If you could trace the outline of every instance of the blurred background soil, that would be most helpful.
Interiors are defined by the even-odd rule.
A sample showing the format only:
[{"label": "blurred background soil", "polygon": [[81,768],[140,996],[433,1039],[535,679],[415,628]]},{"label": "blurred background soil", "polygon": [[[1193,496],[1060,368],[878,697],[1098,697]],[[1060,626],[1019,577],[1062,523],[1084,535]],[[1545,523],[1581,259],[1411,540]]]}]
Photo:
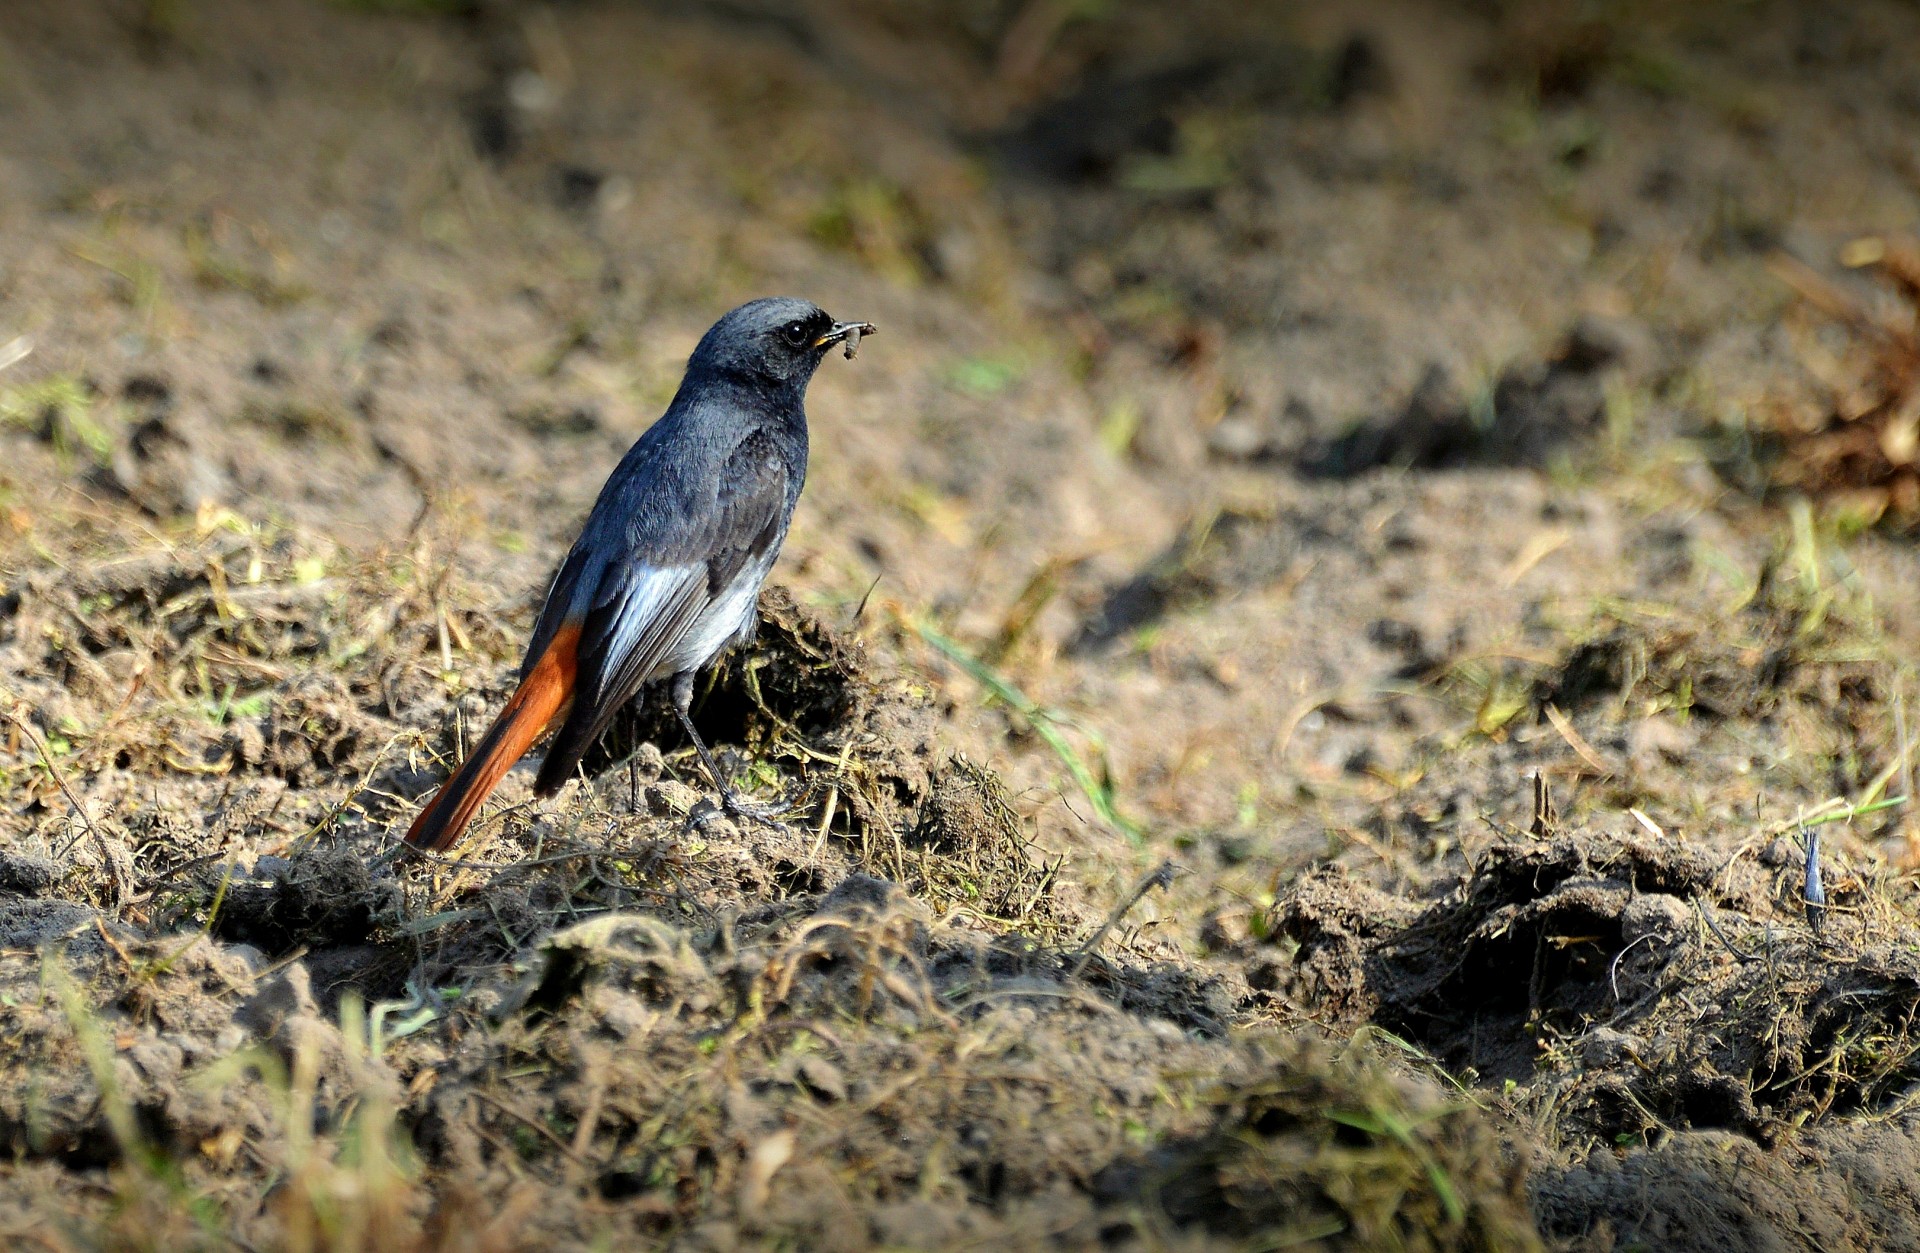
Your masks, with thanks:
[{"label": "blurred background soil", "polygon": [[[0,1231],[17,1248],[961,1247],[1868,1249],[1920,1245],[1920,999],[1911,707],[1920,612],[1920,14],[1909,4],[1407,1],[1305,6],[1032,0],[645,3],[394,0],[9,0],[0,37],[0,1066]],[[755,649],[722,668],[698,714],[742,784],[796,806],[786,829],[687,821],[706,785],[668,719],[642,708],[552,803],[516,771],[459,860],[396,862],[394,837],[508,689],[540,594],[614,461],[669,401],[696,336],[729,306],[780,292],[881,327],[812,385],[813,469]],[[1808,833],[1816,833],[1827,907],[1804,907]]]}]

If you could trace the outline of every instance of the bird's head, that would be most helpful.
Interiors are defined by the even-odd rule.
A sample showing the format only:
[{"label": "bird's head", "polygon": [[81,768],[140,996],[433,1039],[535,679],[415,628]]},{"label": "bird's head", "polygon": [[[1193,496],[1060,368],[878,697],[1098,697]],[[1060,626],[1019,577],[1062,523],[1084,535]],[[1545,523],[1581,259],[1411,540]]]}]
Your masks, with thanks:
[{"label": "bird's head", "polygon": [[837,321],[811,302],[794,298],[777,297],[755,300],[726,313],[703,337],[689,361],[689,373],[706,372],[746,375],[776,384],[805,384],[832,347],[844,344],[850,358],[862,336],[874,332],[872,323]]}]

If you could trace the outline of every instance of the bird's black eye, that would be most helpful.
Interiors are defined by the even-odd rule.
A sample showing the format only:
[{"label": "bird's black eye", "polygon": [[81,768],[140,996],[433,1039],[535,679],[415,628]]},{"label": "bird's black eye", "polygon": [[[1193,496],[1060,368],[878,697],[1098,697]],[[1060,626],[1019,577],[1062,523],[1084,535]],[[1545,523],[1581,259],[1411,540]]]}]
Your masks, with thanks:
[{"label": "bird's black eye", "polygon": [[781,332],[782,336],[790,346],[797,349],[805,346],[811,337],[807,323],[800,321],[796,321],[786,325]]}]

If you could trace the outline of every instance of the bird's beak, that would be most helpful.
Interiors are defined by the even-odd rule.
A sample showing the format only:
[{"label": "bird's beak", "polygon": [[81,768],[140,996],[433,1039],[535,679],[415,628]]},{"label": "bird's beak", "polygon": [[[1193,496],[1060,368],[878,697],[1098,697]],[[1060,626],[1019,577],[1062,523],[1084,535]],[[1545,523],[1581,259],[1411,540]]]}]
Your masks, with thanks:
[{"label": "bird's beak", "polygon": [[840,322],[834,324],[814,342],[814,348],[825,348],[837,343],[845,343],[845,355],[849,360],[855,356],[861,337],[876,332],[876,326],[867,322]]}]

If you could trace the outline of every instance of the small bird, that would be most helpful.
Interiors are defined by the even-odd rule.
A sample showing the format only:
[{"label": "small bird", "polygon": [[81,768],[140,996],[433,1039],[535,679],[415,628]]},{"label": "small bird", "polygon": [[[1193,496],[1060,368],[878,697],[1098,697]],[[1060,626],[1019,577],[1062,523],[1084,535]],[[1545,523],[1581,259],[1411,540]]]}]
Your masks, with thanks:
[{"label": "small bird", "polygon": [[689,718],[694,674],[728,648],[752,639],[759,591],[782,546],[805,476],[809,452],[804,393],[819,364],[835,344],[851,359],[871,323],[836,321],[809,301],[766,297],[728,312],[700,339],[668,411],[628,451],[605,484],[579,538],[553,579],[522,665],[518,687],[464,762],[414,820],[405,838],[411,846],[441,852],[455,845],[500,779],[545,733],[557,727],[534,784],[541,797],[557,792],[618,710],[650,683],[667,681],[675,711],[729,812],[754,818],[766,813],[736,798]]}]

